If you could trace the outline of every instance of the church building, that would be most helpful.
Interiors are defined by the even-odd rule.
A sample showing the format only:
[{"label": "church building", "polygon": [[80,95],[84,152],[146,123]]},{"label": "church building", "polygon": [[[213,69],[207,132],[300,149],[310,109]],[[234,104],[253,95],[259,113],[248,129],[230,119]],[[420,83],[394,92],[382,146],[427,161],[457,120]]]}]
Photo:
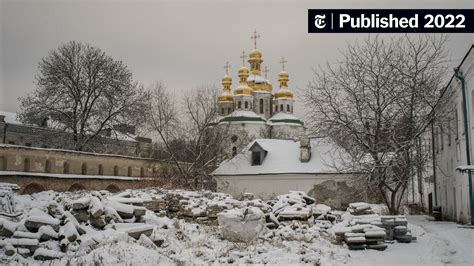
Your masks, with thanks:
[{"label": "church building", "polygon": [[218,98],[218,106],[220,116],[217,123],[218,125],[227,127],[231,136],[231,144],[232,153],[235,155],[238,149],[245,146],[251,141],[257,138],[295,139],[305,135],[304,123],[299,119],[293,115],[294,106],[294,93],[288,88],[289,75],[285,70],[285,64],[286,62],[284,58],[279,62],[282,64],[282,71],[278,74],[279,88],[274,91],[273,87],[267,79],[268,68],[264,69],[265,77],[263,76],[261,68],[263,61],[261,52],[257,50],[257,40],[260,36],[255,31],[251,38],[254,40],[254,50],[248,54],[250,69],[246,67],[245,60],[247,57],[244,51],[241,57],[243,66],[238,71],[239,84],[232,88],[232,78],[228,72],[230,67],[227,62],[225,66],[226,74],[222,79],[223,91]]}]

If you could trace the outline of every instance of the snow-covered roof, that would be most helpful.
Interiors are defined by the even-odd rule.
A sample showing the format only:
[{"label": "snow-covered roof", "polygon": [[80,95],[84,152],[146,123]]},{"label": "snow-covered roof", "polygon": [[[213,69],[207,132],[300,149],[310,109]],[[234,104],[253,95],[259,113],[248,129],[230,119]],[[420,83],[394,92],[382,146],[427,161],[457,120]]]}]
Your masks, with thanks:
[{"label": "snow-covered roof", "polygon": [[256,75],[252,74],[247,78],[247,82],[262,83],[269,83],[268,80],[259,75]]},{"label": "snow-covered roof", "polygon": [[18,119],[17,114],[12,112],[0,111],[0,115],[5,116],[5,121],[6,123],[15,124],[22,124]]},{"label": "snow-covered roof", "polygon": [[[247,175],[270,174],[303,174],[326,173],[339,173],[336,169],[341,166],[341,154],[335,150],[337,144],[326,138],[314,138],[310,140],[311,146],[311,158],[309,162],[303,163],[299,160],[300,152],[300,141],[273,139],[257,139],[252,142],[240,153],[231,159],[224,161],[213,173],[213,175]],[[268,152],[261,165],[251,165],[251,151],[248,149],[256,142]]]},{"label": "snow-covered roof", "polygon": [[303,122],[295,116],[292,114],[280,112],[276,114],[269,119],[269,124],[273,124],[273,123],[277,124],[282,123],[294,124],[303,125]]},{"label": "snow-covered roof", "polygon": [[263,117],[259,115],[252,111],[244,110],[237,110],[226,116],[221,119],[220,122],[227,122],[240,121],[251,122],[264,123],[267,121]]}]

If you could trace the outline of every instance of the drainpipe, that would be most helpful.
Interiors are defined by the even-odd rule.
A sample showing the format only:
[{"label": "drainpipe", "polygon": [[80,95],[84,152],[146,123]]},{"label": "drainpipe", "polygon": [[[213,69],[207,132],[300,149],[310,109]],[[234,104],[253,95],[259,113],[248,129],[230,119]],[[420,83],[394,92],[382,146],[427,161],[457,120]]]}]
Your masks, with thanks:
[{"label": "drainpipe", "polygon": [[[463,101],[463,111],[464,115],[463,118],[465,133],[466,161],[467,165],[471,165],[470,150],[470,145],[469,141],[470,141],[469,129],[468,120],[467,99],[467,95],[465,85],[465,80],[461,72],[458,67],[454,69],[454,76],[461,82],[461,86]],[[474,225],[474,201],[472,185],[472,178],[471,171],[467,171],[468,175],[469,186],[470,204],[470,208],[471,224]]]},{"label": "drainpipe", "polygon": [[434,131],[434,119],[431,123],[431,134],[432,146],[431,144],[432,150],[432,155],[433,173],[434,191],[434,206],[438,206],[437,195],[436,173],[436,155],[435,148],[436,150],[435,143],[435,136],[436,138]]}]

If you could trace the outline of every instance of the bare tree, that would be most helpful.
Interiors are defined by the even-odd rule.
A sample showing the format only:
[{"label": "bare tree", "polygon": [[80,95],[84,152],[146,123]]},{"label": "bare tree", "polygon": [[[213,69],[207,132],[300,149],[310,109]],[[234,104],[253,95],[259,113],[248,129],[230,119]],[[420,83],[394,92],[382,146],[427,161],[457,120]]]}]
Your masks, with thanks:
[{"label": "bare tree", "polygon": [[414,168],[422,166],[421,160],[412,158],[415,151],[415,143],[435,116],[434,109],[444,98],[445,60],[446,56],[444,48],[446,37],[436,38],[426,35],[415,37],[406,36],[385,40],[377,36],[369,37],[360,44],[348,45],[342,61],[336,65],[327,64],[327,69],[315,73],[315,78],[305,91],[306,105],[310,111],[311,126],[315,133],[328,136],[337,142],[339,146],[351,155],[351,160],[344,165],[349,169],[363,174],[366,187],[376,192],[378,196],[384,200],[392,213],[397,213]]},{"label": "bare tree", "polygon": [[[151,98],[148,117],[150,122],[151,130],[158,134],[167,154],[167,158],[175,167],[181,179],[187,182],[192,182],[195,189],[202,177],[207,177],[212,170],[215,169],[217,162],[223,153],[222,143],[227,139],[227,127],[216,125],[218,114],[217,101],[218,89],[214,87],[202,87],[194,90],[190,93],[185,95],[183,99],[183,107],[179,108],[179,104],[173,96],[166,89],[161,83],[156,83],[151,86],[150,91]],[[182,112],[178,112],[181,108]]]},{"label": "bare tree", "polygon": [[48,126],[53,128],[58,132],[67,133],[59,135],[67,138],[66,142],[71,142],[74,150],[93,150],[101,136],[118,124],[136,125],[138,117],[137,115],[143,107],[146,98],[143,92],[132,79],[132,74],[121,61],[116,61],[99,49],[76,41],[71,41],[50,52],[48,56],[41,60],[38,67],[39,73],[36,78],[36,91],[21,99],[20,112],[19,116],[22,122],[39,125],[44,123],[45,119],[49,119]]}]

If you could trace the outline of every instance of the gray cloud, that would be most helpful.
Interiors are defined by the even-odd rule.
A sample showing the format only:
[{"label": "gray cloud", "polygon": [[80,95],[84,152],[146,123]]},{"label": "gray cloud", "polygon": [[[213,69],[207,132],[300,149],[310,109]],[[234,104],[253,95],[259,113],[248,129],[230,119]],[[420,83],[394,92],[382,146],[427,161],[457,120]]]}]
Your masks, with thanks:
[{"label": "gray cloud", "polygon": [[[287,69],[290,74],[290,87],[296,90],[305,86],[312,76],[312,68],[324,64],[327,60],[334,62],[338,60],[340,51],[349,43],[367,36],[362,34],[307,34],[306,15],[309,8],[473,8],[471,1],[396,1],[358,1],[356,5],[351,1],[332,3],[334,1],[244,1],[182,1],[178,2],[124,1],[10,1],[0,0],[0,110],[16,111],[18,107],[17,98],[33,90],[37,64],[49,51],[70,40],[77,40],[95,45],[114,57],[125,62],[133,72],[136,80],[147,84],[159,79],[179,94],[203,84],[219,84],[224,71],[222,67],[226,60],[231,63],[234,85],[237,80],[236,70],[241,64],[239,56],[243,49],[248,52],[253,49],[249,34],[256,28],[262,36],[257,46],[263,54],[264,64],[270,68],[269,78],[277,89],[277,73],[281,70],[278,61],[282,55],[288,60]],[[473,39],[473,34],[453,34],[449,43],[453,65],[458,64]],[[300,114],[302,107],[300,102],[295,107]]]}]

